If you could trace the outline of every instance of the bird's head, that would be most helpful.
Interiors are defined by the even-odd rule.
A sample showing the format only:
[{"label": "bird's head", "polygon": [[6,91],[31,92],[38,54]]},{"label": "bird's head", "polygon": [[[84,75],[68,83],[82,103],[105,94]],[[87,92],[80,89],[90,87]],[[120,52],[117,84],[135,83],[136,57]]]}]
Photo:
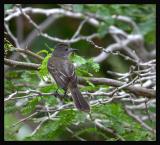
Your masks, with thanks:
[{"label": "bird's head", "polygon": [[55,49],[52,54],[53,56],[60,57],[68,57],[70,53],[73,53],[71,52],[78,50],[76,49],[71,48],[69,44],[63,43],[58,43],[55,47]]}]

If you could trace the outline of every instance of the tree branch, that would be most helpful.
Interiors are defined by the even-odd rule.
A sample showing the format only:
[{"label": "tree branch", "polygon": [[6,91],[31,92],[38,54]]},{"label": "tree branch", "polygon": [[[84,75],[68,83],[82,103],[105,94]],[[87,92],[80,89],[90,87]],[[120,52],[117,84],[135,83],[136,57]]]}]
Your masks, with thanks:
[{"label": "tree branch", "polygon": [[80,36],[76,38],[72,39],[73,38],[69,39],[62,39],[55,37],[53,37],[49,35],[46,33],[42,32],[38,25],[32,20],[30,16],[25,13],[21,7],[19,7],[20,10],[23,15],[34,27],[39,33],[39,35],[52,41],[60,42],[65,43],[74,43],[81,40],[91,39],[99,36],[99,34],[98,33],[94,33],[90,35],[86,36]]},{"label": "tree branch", "polygon": [[44,59],[43,57],[27,49],[18,48],[14,48],[12,49],[18,52],[21,52],[29,55],[41,61]]},{"label": "tree branch", "polygon": [[40,64],[30,63],[16,61],[9,59],[4,58],[4,62],[7,66],[8,64],[9,66],[18,68],[22,69],[26,69],[29,70],[27,69],[32,70],[38,70],[38,69],[40,66]]},{"label": "tree branch", "polygon": [[[79,77],[78,79],[80,84],[87,84],[86,80],[87,81],[89,81],[97,85],[107,85],[105,84],[113,86],[118,87],[125,85],[126,84],[120,81],[115,80],[106,78],[97,78]],[[156,94],[155,90],[151,89],[147,89],[142,87],[138,87],[131,85],[132,86],[127,86],[123,89],[128,90],[133,93],[139,96],[145,96],[149,98],[153,98],[157,95]],[[40,65],[40,64],[31,63],[21,62],[16,61],[4,58],[4,60],[5,64],[10,66],[15,67],[26,69],[38,70],[38,69]]]},{"label": "tree branch", "polygon": [[[126,84],[120,81],[115,80],[106,78],[94,78],[82,77],[84,78],[80,77],[78,79],[80,84],[87,84],[86,80],[87,81],[89,81],[94,84],[99,85],[107,85],[105,84],[113,86],[118,87],[125,85]],[[155,90],[151,89],[147,89],[142,87],[138,87],[131,85],[132,86],[128,86],[123,89],[128,90],[133,93],[139,96],[145,96],[149,98],[153,98],[156,97],[156,93]]]}]

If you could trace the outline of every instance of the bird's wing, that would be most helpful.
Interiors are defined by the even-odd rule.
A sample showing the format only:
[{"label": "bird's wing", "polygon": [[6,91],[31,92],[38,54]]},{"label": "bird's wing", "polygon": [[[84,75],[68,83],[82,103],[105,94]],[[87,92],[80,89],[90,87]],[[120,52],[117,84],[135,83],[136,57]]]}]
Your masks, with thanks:
[{"label": "bird's wing", "polygon": [[56,82],[61,88],[66,89],[67,89],[69,83],[72,79],[76,77],[75,74],[74,67],[72,63],[71,63],[67,60],[63,61],[59,60],[60,61],[54,61],[54,59],[51,63],[51,61],[47,63],[49,63],[48,68],[49,71],[55,80]]}]

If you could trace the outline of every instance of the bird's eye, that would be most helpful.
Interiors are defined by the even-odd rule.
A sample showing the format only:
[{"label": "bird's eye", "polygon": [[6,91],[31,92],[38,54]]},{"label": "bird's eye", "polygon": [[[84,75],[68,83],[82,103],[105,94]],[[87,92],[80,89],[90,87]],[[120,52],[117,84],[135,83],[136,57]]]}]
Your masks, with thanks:
[{"label": "bird's eye", "polygon": [[65,48],[65,51],[68,51],[68,48]]}]

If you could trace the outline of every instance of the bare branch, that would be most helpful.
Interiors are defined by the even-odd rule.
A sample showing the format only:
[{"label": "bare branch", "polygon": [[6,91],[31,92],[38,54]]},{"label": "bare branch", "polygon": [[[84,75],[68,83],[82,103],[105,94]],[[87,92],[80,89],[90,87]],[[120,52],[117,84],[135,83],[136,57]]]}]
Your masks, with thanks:
[{"label": "bare branch", "polygon": [[11,37],[14,42],[16,46],[16,47],[20,47],[20,45],[17,38],[13,35],[7,23],[5,22],[4,21],[4,26],[9,36]]},{"label": "bare branch", "polygon": [[107,132],[108,133],[109,133],[116,137],[122,141],[125,141],[125,139],[121,136],[119,134],[115,133],[115,131],[111,129],[106,127],[103,125],[102,126],[101,120],[97,119],[96,118],[94,122],[97,127]]},{"label": "bare branch", "polygon": [[139,33],[140,32],[139,29],[136,24],[130,17],[119,15],[114,15],[111,17],[121,21],[125,22],[129,24],[133,27],[135,32],[133,33]]},{"label": "bare branch", "polygon": [[73,131],[68,127],[66,127],[66,130],[72,134],[73,136],[81,141],[87,141],[81,137],[80,137],[73,132],[75,131]]},{"label": "bare branch", "polygon": [[[52,24],[59,18],[63,16],[57,15],[50,15],[52,16],[47,17],[45,21],[44,21],[38,26],[41,31],[43,31]],[[28,46],[32,45],[31,44],[38,34],[37,30],[35,29],[30,33],[29,33],[27,37],[24,39],[26,40],[22,40],[24,41],[20,43],[20,45],[23,49],[26,45]]]},{"label": "bare branch", "polygon": [[[142,38],[140,37],[142,36],[137,35],[133,35],[135,36],[129,37],[129,38],[125,40],[120,43],[115,43],[110,45],[103,50],[106,50],[102,52],[97,56],[93,58],[94,62],[95,62],[99,63],[103,61],[107,58],[108,58],[109,55],[111,51],[112,52],[119,50],[121,50],[121,48],[122,48],[133,42],[137,41]],[[110,52],[109,53],[105,53],[108,52]]]},{"label": "bare branch", "polygon": [[38,114],[38,112],[35,112],[30,115],[22,119],[16,123],[11,126],[14,127],[20,123],[21,123],[29,119]]},{"label": "bare branch", "polygon": [[18,68],[24,69],[27,70],[25,69],[34,70],[38,70],[38,69],[40,66],[40,64],[30,63],[16,61],[9,59],[4,58],[4,63],[7,65]]},{"label": "bare branch", "polygon": [[[74,18],[84,18],[85,16],[81,13],[72,12],[67,10],[62,9],[58,8],[50,9],[34,8],[29,7],[25,8],[22,9],[24,13],[42,14],[46,15],[47,16],[58,14],[60,15],[61,14],[65,16],[71,17]],[[15,9],[14,11],[10,11],[9,13],[7,12],[9,11],[5,12],[9,14],[6,18],[5,16],[5,20],[6,22],[9,21],[15,17],[17,17],[22,14],[21,13],[19,10],[20,9]],[[99,25],[99,21],[98,21],[95,19],[91,17],[91,18],[88,19],[88,22],[95,26],[98,26]]]},{"label": "bare branch", "polygon": [[[103,85],[101,84],[107,85],[105,84],[117,87],[124,86],[122,85],[126,84],[120,81],[115,80],[106,78],[83,78],[79,77],[78,80],[79,78],[79,83],[82,84],[86,84],[86,80],[87,80],[93,83],[93,84],[100,85],[100,84]],[[125,90],[128,90],[133,93],[139,96],[145,96],[149,98],[153,98],[157,95],[156,94],[155,90],[151,89],[147,89],[142,87],[137,87],[132,85],[127,87],[126,86]]]},{"label": "bare branch", "polygon": [[132,113],[132,112],[125,108],[125,110],[129,116],[130,116],[135,119],[135,120],[141,124],[141,126],[154,133],[155,135],[156,132],[157,131],[149,126],[144,122],[137,116]]},{"label": "bare branch", "polygon": [[27,49],[18,48],[14,48],[12,49],[18,52],[22,52],[31,56],[41,61],[44,59],[43,57]]},{"label": "bare branch", "polygon": [[74,39],[67,40],[66,38],[66,40],[55,37],[50,36],[46,33],[43,33],[40,29],[38,25],[31,19],[29,15],[28,15],[24,12],[23,11],[20,7],[20,9],[21,13],[25,16],[26,20],[27,18],[28,20],[35,28],[39,33],[40,36],[41,34],[41,36],[53,41],[67,43],[74,43],[80,40],[92,39],[92,38],[100,36],[97,34],[99,33],[95,33],[88,36],[81,36]]},{"label": "bare branch", "polygon": [[71,39],[72,39],[76,38],[79,34],[83,26],[88,19],[89,18],[87,18],[83,20],[80,24],[77,30],[74,35],[73,35]]},{"label": "bare branch", "polygon": [[[46,96],[50,95],[53,96],[64,97],[64,94],[62,94],[55,92],[49,93],[45,93],[35,90],[28,90],[24,91],[17,91],[14,93],[13,93],[3,100],[6,102],[10,100],[22,99],[27,98],[33,98],[39,96]],[[23,95],[20,97],[14,97],[17,95]]]}]

